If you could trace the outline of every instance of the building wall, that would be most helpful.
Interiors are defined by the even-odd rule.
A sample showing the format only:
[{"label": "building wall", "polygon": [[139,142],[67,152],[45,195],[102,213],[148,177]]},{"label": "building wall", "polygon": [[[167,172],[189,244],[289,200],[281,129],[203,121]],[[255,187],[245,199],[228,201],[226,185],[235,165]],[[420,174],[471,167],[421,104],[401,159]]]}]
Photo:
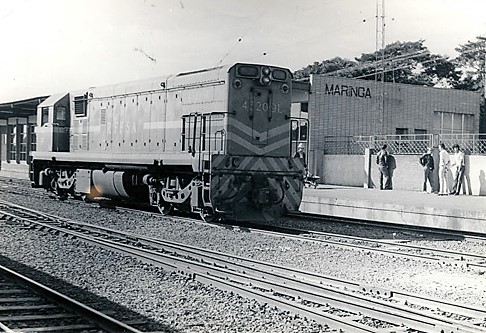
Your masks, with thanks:
[{"label": "building wall", "polygon": [[[317,170],[316,175],[321,177],[320,182],[329,185],[352,186],[368,186],[367,174],[371,176],[369,187],[379,188],[379,171],[376,162],[376,155],[371,155],[368,160],[365,155],[323,155],[320,160],[321,164],[317,166]],[[413,191],[422,191],[423,179],[423,171],[422,167],[419,163],[419,155],[394,155],[397,166],[393,178],[393,188],[398,190]],[[486,156],[466,155],[466,164],[464,184],[465,193],[475,195],[486,196]],[[428,187],[428,191],[438,191],[438,151],[434,148],[435,171],[433,176],[434,180],[434,188]],[[452,174],[450,177],[450,184],[452,184]]]},{"label": "building wall", "polygon": [[[474,133],[479,133],[479,109],[480,97],[479,93],[458,90],[434,88],[402,84],[384,83],[384,104],[381,103],[381,85],[373,81],[343,78],[320,75],[313,75],[311,79],[311,92],[309,100],[310,138],[311,149],[324,149],[325,137],[368,135],[398,134],[396,129],[405,129],[408,134],[418,133],[439,134],[441,125],[448,131],[454,125],[455,132]],[[464,115],[464,120],[458,115],[453,120],[451,114]]]},{"label": "building wall", "polygon": [[1,168],[1,162],[6,160],[6,153],[7,149],[6,142],[6,130],[7,132],[6,121],[4,120],[0,120],[0,170]]},{"label": "building wall", "polygon": [[318,171],[315,174],[320,177],[320,182],[327,184],[334,185],[357,186],[363,186],[366,178],[365,159],[363,155],[322,155],[321,164]]}]

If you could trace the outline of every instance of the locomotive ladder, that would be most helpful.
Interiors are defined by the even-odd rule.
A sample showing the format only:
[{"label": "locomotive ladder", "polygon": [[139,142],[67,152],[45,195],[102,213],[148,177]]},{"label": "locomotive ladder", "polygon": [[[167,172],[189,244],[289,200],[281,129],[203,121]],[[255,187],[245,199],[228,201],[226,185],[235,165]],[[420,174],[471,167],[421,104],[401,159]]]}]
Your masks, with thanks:
[{"label": "locomotive ladder", "polygon": [[[201,194],[204,207],[212,208],[210,196],[211,180],[212,176],[211,172],[212,168],[212,155],[215,153],[224,151],[223,147],[224,131],[225,130],[213,131],[213,121],[219,121],[212,118],[213,115],[221,115],[221,112],[211,112],[204,114],[198,114],[196,117],[196,123],[198,122],[197,119],[199,119],[199,147],[198,162],[202,183]],[[220,149],[217,148],[218,137],[221,137],[221,145]],[[214,140],[214,147],[212,144]]]}]

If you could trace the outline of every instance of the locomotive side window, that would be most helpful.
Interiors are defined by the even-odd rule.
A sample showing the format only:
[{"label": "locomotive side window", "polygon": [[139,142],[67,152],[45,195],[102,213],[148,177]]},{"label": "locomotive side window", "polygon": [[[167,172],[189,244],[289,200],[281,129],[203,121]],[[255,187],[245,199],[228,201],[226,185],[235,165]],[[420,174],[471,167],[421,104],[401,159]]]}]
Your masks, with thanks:
[{"label": "locomotive side window", "polygon": [[206,151],[206,126],[207,116],[202,116],[202,120],[201,139],[202,146],[201,149],[202,151]]},{"label": "locomotive side window", "polygon": [[67,119],[66,114],[66,108],[62,107],[57,107],[56,110],[56,115],[55,119],[59,121],[63,121]]},{"label": "locomotive side window", "polygon": [[303,141],[307,140],[308,130],[308,126],[307,122],[302,122],[300,125],[300,137],[299,139]]},{"label": "locomotive side window", "polygon": [[181,150],[184,151],[186,150],[186,118],[183,117],[182,120],[182,124],[181,131],[182,129],[181,136],[182,146]]},{"label": "locomotive side window", "polygon": [[42,107],[41,125],[42,126],[47,123],[48,123],[48,114],[49,108],[47,107]]},{"label": "locomotive side window", "polygon": [[86,96],[75,96],[74,99],[74,113],[76,117],[83,117],[87,116],[87,100]]},{"label": "locomotive side window", "polygon": [[190,153],[194,152],[195,146],[196,146],[195,137],[195,117],[191,115],[187,116],[183,116],[182,119],[182,127],[181,131],[182,151],[186,151]]}]

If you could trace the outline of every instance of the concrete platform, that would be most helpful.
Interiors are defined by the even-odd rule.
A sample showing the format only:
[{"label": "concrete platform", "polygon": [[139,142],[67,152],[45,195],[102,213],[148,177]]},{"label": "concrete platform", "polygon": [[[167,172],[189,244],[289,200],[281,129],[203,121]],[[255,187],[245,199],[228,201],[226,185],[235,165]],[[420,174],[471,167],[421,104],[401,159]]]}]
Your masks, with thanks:
[{"label": "concrete platform", "polygon": [[325,215],[399,224],[481,233],[486,233],[486,197],[482,196],[461,195],[439,196],[435,194],[400,190],[393,190],[381,191],[377,189],[368,189],[356,187],[346,187],[326,185],[319,185],[317,189],[304,188],[303,200],[300,208],[302,212],[320,215]]}]

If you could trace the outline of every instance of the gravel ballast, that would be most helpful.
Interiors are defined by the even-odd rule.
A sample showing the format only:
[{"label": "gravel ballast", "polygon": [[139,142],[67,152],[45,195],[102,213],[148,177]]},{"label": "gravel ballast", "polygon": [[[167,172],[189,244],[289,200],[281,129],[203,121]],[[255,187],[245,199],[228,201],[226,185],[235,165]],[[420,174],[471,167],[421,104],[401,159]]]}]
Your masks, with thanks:
[{"label": "gravel ballast", "polygon": [[[159,269],[113,252],[72,239],[36,230],[28,230],[2,223],[0,227],[0,255],[56,277],[92,293],[104,297],[129,309],[161,323],[168,332],[329,332],[328,328],[302,318],[298,318],[276,309],[209,286],[202,285],[185,277]],[[33,195],[28,197],[2,191],[1,199],[82,222],[93,223],[141,234],[202,247],[293,267],[385,288],[396,289],[464,303],[476,307],[486,307],[486,279],[484,272],[458,267],[442,266],[422,261],[324,245],[247,232],[237,229],[223,228],[159,216],[155,217],[141,213],[102,209],[95,206],[69,201],[62,202]],[[484,251],[484,244],[464,241],[449,241],[423,238],[411,242],[426,246],[459,249],[465,252]],[[33,193],[42,194],[41,190],[28,189],[28,184],[14,181],[15,185],[23,186]],[[371,229],[362,236],[372,238],[378,231]],[[0,182],[0,190],[10,187],[10,183]]]}]

